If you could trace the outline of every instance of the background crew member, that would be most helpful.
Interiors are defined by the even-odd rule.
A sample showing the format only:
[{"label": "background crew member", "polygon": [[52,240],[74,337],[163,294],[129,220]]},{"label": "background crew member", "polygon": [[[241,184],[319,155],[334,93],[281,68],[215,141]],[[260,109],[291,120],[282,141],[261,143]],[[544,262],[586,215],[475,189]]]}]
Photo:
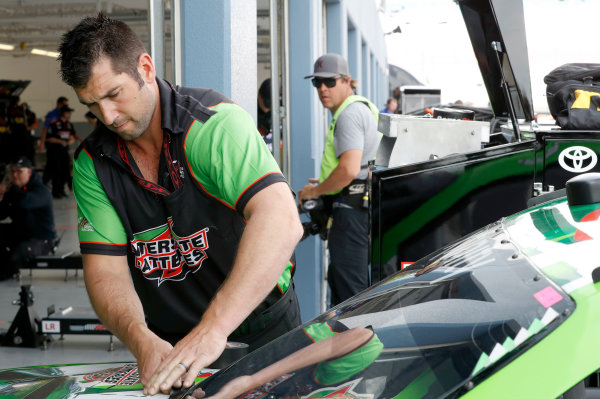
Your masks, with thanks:
[{"label": "background crew member", "polygon": [[326,54],[317,59],[314,65],[314,73],[304,78],[312,78],[312,84],[317,90],[320,100],[324,107],[330,110],[332,119],[327,133],[319,180],[309,179],[310,183],[319,183],[305,185],[298,193],[299,201],[324,196],[333,203],[332,224],[329,232],[328,243],[330,258],[330,265],[328,271],[328,282],[331,289],[331,305],[335,305],[367,288],[369,283],[368,266],[368,214],[363,205],[363,198],[366,188],[367,166],[369,160],[374,159],[380,138],[377,129],[378,112],[376,107],[365,98],[354,94],[346,60],[338,54]]},{"label": "background crew member", "polygon": [[87,289],[94,308],[105,325],[124,342],[137,358],[145,393],[168,392],[172,386],[191,386],[199,371],[218,358],[228,339],[249,343],[253,349],[300,324],[298,304],[291,279],[293,265],[289,260],[303,232],[291,190],[258,133],[250,115],[215,91],[173,86],[157,77],[152,60],[140,40],[126,24],[100,15],[85,19],[64,35],[59,48],[62,80],[74,88],[79,100],[97,116],[100,123],[74,155],[74,189],[80,219],[79,235]]},{"label": "background crew member", "polygon": [[20,157],[17,161],[11,164],[6,182],[0,183],[0,220],[10,217],[11,223],[0,223],[0,275],[0,279],[7,279],[19,273],[19,267],[25,266],[32,257],[48,254],[51,250],[56,236],[54,224],[52,197],[47,187],[43,184],[39,175],[33,171],[31,162],[26,157]]},{"label": "background crew member", "polygon": [[0,103],[0,168],[5,168],[10,163],[10,159],[14,157],[11,151],[11,132],[9,120],[7,114],[7,107],[4,107],[2,103]]},{"label": "background crew member", "polygon": [[[47,131],[51,123],[59,118],[59,110],[64,106],[68,106],[69,102],[67,98],[63,96],[59,96],[56,101],[56,108],[48,112],[45,116],[44,123],[42,129],[39,143],[37,149],[39,153],[45,149],[46,141]],[[43,173],[42,179],[44,184],[46,184],[52,180],[52,162],[48,163],[48,154],[46,154],[46,162]]]},{"label": "background crew member", "polygon": [[71,168],[69,152],[69,145],[72,144],[77,136],[74,128],[70,120],[71,114],[73,111],[67,104],[60,109],[58,118],[50,124],[46,137],[47,157],[47,169],[52,177],[52,194],[54,198],[59,198],[66,197],[65,188],[65,183],[70,185],[71,175]]},{"label": "background crew member", "polygon": [[271,100],[271,79],[267,77],[261,84],[258,91],[257,100],[257,128],[271,152],[273,152],[273,133],[271,123],[272,125]]},{"label": "background crew member", "polygon": [[26,103],[21,103],[19,96],[11,96],[7,112],[8,119],[10,127],[10,138],[9,142],[11,155],[12,159],[22,156],[32,160],[34,155],[34,146],[33,139],[31,135],[31,129],[36,120],[35,114],[29,109]]},{"label": "background crew member", "polygon": [[88,111],[84,116],[86,119],[90,124],[91,125],[95,127],[98,123],[98,118],[90,111]]},{"label": "background crew member", "polygon": [[386,106],[379,112],[382,113],[396,114],[398,110],[398,101],[393,97],[391,97],[387,99]]},{"label": "background crew member", "polygon": [[[56,108],[52,109],[45,115],[44,124],[42,128],[40,140],[37,150],[39,151],[43,151],[45,147],[45,141],[48,128],[51,122],[55,121],[59,116],[59,110],[64,106],[69,106],[69,100],[63,96],[59,96],[56,101]],[[44,176],[44,181],[45,183],[50,180],[50,178],[46,179],[45,173]]]}]

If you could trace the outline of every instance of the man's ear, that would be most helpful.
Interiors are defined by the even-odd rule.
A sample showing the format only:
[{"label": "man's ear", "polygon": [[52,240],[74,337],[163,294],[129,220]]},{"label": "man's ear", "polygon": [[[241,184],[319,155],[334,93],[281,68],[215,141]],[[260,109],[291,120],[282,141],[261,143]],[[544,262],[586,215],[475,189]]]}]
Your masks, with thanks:
[{"label": "man's ear", "polygon": [[156,73],[153,62],[151,56],[147,53],[142,53],[138,59],[138,70],[142,78],[146,83],[150,83],[154,82],[156,77]]}]

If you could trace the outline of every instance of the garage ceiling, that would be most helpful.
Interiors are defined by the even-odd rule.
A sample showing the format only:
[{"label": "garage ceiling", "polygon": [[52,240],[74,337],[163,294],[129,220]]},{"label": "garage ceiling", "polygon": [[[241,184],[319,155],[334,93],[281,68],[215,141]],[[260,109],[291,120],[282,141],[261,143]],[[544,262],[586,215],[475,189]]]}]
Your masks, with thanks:
[{"label": "garage ceiling", "polygon": [[34,48],[51,51],[56,51],[62,34],[79,22],[83,17],[93,15],[100,11],[104,11],[107,15],[127,22],[141,37],[144,41],[148,42],[148,21],[147,0],[20,0],[1,0],[0,5],[0,43],[16,46],[13,51],[1,51],[0,56],[10,55],[15,56],[24,55]]},{"label": "garage ceiling", "polygon": [[[149,44],[148,6],[149,0],[0,0],[0,44],[6,44],[14,46],[14,51],[0,51],[0,56],[23,56],[29,53],[33,48],[49,51],[56,51],[62,35],[80,21],[83,17],[93,15],[100,11],[104,11],[108,16],[121,20],[129,24],[145,43]],[[257,5],[258,58],[259,62],[268,62],[269,56],[269,38],[268,1],[258,0]],[[165,25],[165,49],[170,48],[170,22]],[[171,0],[165,0],[165,17],[169,19]],[[166,51],[167,58],[171,51]]]}]

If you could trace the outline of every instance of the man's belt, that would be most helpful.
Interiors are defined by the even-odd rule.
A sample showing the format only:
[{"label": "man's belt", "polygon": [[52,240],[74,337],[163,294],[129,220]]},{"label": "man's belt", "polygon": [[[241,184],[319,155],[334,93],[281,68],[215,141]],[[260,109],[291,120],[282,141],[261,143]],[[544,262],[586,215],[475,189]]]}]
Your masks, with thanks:
[{"label": "man's belt", "polygon": [[272,304],[274,292],[279,292],[277,288],[251,313],[233,333],[232,336],[254,334],[268,328],[272,320],[277,321],[287,310],[292,300],[292,295],[295,295],[295,291],[293,281],[291,281],[289,286],[285,293],[281,294],[279,298]]},{"label": "man's belt", "polygon": [[354,179],[350,184],[342,189],[340,194],[341,202],[353,208],[358,209],[362,209],[366,208],[366,207],[368,196],[368,188],[366,179]]}]

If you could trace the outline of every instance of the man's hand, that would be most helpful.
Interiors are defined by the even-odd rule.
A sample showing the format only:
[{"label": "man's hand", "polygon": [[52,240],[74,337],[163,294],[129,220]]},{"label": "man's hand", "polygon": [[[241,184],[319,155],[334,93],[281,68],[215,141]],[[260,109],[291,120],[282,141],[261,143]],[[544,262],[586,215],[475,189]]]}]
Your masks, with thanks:
[{"label": "man's hand", "polygon": [[171,344],[157,337],[156,339],[147,341],[140,343],[139,349],[134,354],[138,362],[138,370],[142,384],[146,386],[160,364],[170,353],[173,348]]},{"label": "man's hand", "polygon": [[[309,184],[305,185],[302,189],[298,191],[298,198],[299,204],[302,200],[311,199],[323,195],[336,192],[349,185],[361,170],[361,164],[362,150],[352,149],[354,150],[348,150],[342,153],[339,158],[339,163],[327,178],[321,182],[313,178],[309,179]],[[311,183],[318,183],[316,186]]]},{"label": "man's hand", "polygon": [[183,378],[183,388],[189,388],[194,382],[201,369],[212,363],[218,358],[225,348],[227,336],[214,331],[208,331],[198,326],[180,341],[176,345],[166,358],[159,365],[154,372],[148,384],[145,383],[144,394],[149,395],[154,395],[160,391],[164,393],[169,393],[172,387],[179,388],[181,379]]},{"label": "man's hand", "polygon": [[309,178],[309,184],[305,185],[302,189],[298,191],[298,202],[301,203],[303,199],[304,200],[311,199],[315,198],[319,196],[316,191],[316,184],[318,183],[318,179],[313,178]]}]

